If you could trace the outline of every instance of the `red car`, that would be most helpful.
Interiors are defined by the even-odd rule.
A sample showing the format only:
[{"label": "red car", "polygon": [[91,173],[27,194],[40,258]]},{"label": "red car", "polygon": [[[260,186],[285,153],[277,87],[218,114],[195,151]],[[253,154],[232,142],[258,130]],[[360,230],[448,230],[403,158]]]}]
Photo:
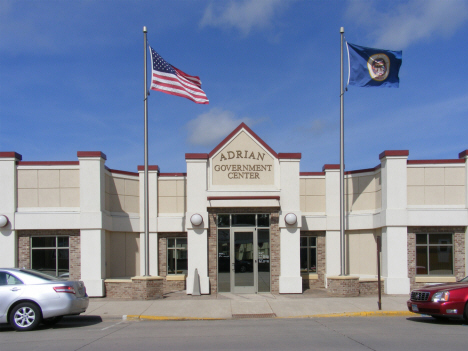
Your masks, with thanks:
[{"label": "red car", "polygon": [[456,318],[465,318],[468,322],[468,277],[466,277],[459,282],[453,283],[431,285],[427,285],[421,288],[412,291],[410,300],[407,301],[407,307],[411,312],[429,315],[437,319]]}]

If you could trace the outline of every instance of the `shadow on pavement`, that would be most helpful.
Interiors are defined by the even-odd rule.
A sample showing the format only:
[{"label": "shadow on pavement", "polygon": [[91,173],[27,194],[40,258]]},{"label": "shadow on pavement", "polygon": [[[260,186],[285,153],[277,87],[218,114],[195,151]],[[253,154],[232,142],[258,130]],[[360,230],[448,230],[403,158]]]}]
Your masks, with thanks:
[{"label": "shadow on pavement", "polygon": [[[32,331],[32,332],[36,331],[54,329],[61,329],[74,328],[85,327],[94,325],[104,322],[100,316],[95,316],[85,315],[83,316],[69,316],[63,317],[63,319],[54,326],[47,326],[41,323],[37,328]],[[8,324],[0,324],[0,332],[10,332],[15,330]]]},{"label": "shadow on pavement", "polygon": [[42,325],[42,329],[63,329],[70,328],[85,327],[94,325],[99,324],[103,322],[101,316],[84,315],[82,316],[67,316],[63,318],[60,322],[53,326],[48,326]]},{"label": "shadow on pavement", "polygon": [[428,324],[443,325],[461,325],[468,326],[467,322],[466,321],[462,319],[458,319],[454,318],[455,319],[443,318],[437,319],[430,316],[422,316],[420,317],[408,317],[407,320],[415,322]]}]

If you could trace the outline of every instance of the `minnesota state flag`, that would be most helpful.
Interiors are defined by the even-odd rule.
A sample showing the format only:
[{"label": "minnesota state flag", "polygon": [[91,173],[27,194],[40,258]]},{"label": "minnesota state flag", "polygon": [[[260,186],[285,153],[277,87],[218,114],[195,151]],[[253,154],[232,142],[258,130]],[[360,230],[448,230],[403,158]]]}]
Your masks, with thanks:
[{"label": "minnesota state flag", "polygon": [[363,87],[399,87],[399,70],[402,63],[402,51],[394,51],[371,48],[356,45],[347,42],[348,52],[349,74],[348,81],[348,85],[353,85]]}]

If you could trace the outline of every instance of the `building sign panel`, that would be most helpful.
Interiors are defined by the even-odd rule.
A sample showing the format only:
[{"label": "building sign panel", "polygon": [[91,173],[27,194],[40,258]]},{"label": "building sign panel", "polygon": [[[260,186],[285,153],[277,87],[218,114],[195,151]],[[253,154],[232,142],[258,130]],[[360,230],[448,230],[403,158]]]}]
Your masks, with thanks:
[{"label": "building sign panel", "polygon": [[274,158],[262,147],[247,134],[243,131],[215,155],[212,160],[212,173],[213,185],[274,185],[274,166],[275,168]]}]

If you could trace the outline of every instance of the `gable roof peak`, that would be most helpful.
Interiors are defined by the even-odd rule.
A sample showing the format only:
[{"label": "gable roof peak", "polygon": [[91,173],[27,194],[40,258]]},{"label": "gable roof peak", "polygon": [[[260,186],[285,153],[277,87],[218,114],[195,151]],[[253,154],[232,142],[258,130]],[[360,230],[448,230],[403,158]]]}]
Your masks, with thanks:
[{"label": "gable roof peak", "polygon": [[270,147],[255,133],[243,122],[241,122],[237,128],[236,128],[224,139],[209,153],[208,157],[210,158],[215,154],[222,148],[234,137],[243,129],[244,130],[261,145],[266,149],[276,158],[278,158],[278,154]]}]

